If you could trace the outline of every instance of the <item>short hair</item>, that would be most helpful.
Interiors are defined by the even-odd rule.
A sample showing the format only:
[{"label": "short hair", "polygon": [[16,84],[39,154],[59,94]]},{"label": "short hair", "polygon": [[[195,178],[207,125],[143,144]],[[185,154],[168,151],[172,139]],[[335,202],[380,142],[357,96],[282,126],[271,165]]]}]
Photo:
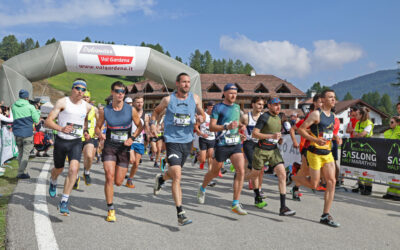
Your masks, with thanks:
[{"label": "short hair", "polygon": [[396,123],[398,123],[399,125],[400,121],[400,117],[396,116],[392,116],[391,119],[394,119]]},{"label": "short hair", "polygon": [[142,95],[136,95],[133,99],[133,101],[136,101],[138,99],[144,99],[144,96]]},{"label": "short hair", "polygon": [[321,94],[321,98],[325,98],[327,93],[331,92],[335,93],[335,91],[331,89],[325,89]]},{"label": "short hair", "polygon": [[116,86],[117,87],[126,88],[126,87],[121,81],[117,81],[113,83],[112,82],[111,89],[112,90],[114,90]]},{"label": "short hair", "polygon": [[309,111],[313,111],[315,108],[315,107],[314,103],[311,104],[309,109],[311,110]]},{"label": "short hair", "polygon": [[73,82],[78,81],[82,81],[86,82],[87,81],[83,78],[75,78],[73,81]]},{"label": "short hair", "polygon": [[261,96],[254,96],[251,101],[251,104],[256,103],[261,100],[264,102],[265,102],[264,98]]},{"label": "short hair", "polygon": [[354,105],[355,106],[351,106],[350,109],[352,111],[356,111],[360,108],[358,106]]},{"label": "short hair", "polygon": [[179,74],[178,74],[176,78],[176,82],[180,82],[181,78],[181,76],[186,76],[190,77],[187,73],[183,72]]},{"label": "short hair", "polygon": [[321,96],[320,94],[315,94],[313,98],[313,102],[317,102],[318,100],[319,98],[320,100]]}]

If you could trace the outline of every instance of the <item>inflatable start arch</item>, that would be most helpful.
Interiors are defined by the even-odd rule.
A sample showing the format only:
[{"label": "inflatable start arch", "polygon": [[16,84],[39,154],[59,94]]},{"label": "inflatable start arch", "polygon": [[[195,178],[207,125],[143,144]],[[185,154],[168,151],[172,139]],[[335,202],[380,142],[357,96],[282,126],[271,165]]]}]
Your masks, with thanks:
[{"label": "inflatable start arch", "polygon": [[67,71],[75,72],[110,75],[137,76],[143,76],[157,82],[163,83],[169,88],[175,88],[175,84],[176,76],[183,71],[191,76],[191,91],[197,94],[201,99],[201,85],[199,73],[188,66],[150,48],[145,47],[102,44],[81,42],[61,41],[28,51],[13,57],[3,63],[0,69],[0,99],[8,106],[15,102],[18,98],[18,93],[20,89],[24,89],[28,90],[32,99],[32,86],[31,82],[41,80]]}]

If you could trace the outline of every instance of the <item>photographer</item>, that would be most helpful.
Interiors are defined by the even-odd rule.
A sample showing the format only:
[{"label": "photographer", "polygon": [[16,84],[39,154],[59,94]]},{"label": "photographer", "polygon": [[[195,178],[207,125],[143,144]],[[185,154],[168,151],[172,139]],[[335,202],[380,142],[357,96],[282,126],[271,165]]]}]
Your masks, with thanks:
[{"label": "photographer", "polygon": [[12,109],[14,120],[12,128],[15,136],[19,154],[18,155],[18,162],[19,166],[17,178],[20,179],[29,179],[30,177],[26,170],[28,162],[29,155],[33,148],[33,123],[39,123],[40,113],[38,109],[38,105],[34,106],[28,102],[29,95],[29,91],[22,89],[19,92],[19,99],[13,104]]}]

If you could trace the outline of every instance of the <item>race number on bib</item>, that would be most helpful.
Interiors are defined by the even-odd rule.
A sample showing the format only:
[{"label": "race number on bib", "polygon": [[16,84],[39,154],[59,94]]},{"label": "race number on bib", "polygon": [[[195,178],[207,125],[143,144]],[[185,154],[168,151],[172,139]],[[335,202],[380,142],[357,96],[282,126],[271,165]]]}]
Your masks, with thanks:
[{"label": "race number on bib", "polygon": [[140,134],[135,138],[134,143],[142,143],[143,135],[142,133]]},{"label": "race number on bib", "polygon": [[175,113],[174,116],[174,125],[177,126],[189,126],[191,122],[190,119],[190,115],[188,114],[179,114]]},{"label": "race number on bib", "polygon": [[333,131],[331,130],[327,130],[329,131],[323,132],[323,137],[324,139],[329,141],[333,139]]},{"label": "race number on bib", "polygon": [[69,123],[67,123],[68,126],[72,126],[73,128],[73,129],[69,134],[69,135],[79,138],[83,136],[83,126],[81,125]]},{"label": "race number on bib", "polygon": [[235,145],[239,144],[240,140],[240,136],[237,134],[233,135],[225,135],[225,141],[226,145]]},{"label": "race number on bib", "polygon": [[110,138],[115,141],[122,142],[126,141],[128,138],[128,132],[124,131],[111,131],[111,135]]}]

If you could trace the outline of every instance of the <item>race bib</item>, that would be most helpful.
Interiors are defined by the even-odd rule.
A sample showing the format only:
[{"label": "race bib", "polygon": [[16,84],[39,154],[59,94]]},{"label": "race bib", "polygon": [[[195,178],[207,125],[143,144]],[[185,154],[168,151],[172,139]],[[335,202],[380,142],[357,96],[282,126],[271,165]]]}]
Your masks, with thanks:
[{"label": "race bib", "polygon": [[143,135],[142,133],[140,134],[135,138],[134,143],[142,143]]},{"label": "race bib", "polygon": [[277,144],[279,140],[277,139],[266,139],[266,143],[267,141],[268,143],[276,145]]},{"label": "race bib", "polygon": [[66,124],[73,127],[73,130],[68,134],[75,137],[80,138],[83,136],[83,125],[74,124],[66,122],[68,123]]},{"label": "race bib", "polygon": [[174,116],[174,125],[177,126],[184,126],[182,127],[189,126],[191,124],[190,117],[190,115],[188,114],[179,114],[175,113]]},{"label": "race bib", "polygon": [[110,138],[115,141],[122,142],[126,141],[128,138],[128,132],[126,131],[111,131],[111,133]]},{"label": "race bib", "polygon": [[225,135],[225,141],[226,145],[236,145],[240,143],[240,136],[237,134],[233,134],[235,135]]},{"label": "race bib", "polygon": [[323,132],[323,137],[324,139],[329,141],[333,139],[333,131],[331,130],[327,130],[329,131]]}]

